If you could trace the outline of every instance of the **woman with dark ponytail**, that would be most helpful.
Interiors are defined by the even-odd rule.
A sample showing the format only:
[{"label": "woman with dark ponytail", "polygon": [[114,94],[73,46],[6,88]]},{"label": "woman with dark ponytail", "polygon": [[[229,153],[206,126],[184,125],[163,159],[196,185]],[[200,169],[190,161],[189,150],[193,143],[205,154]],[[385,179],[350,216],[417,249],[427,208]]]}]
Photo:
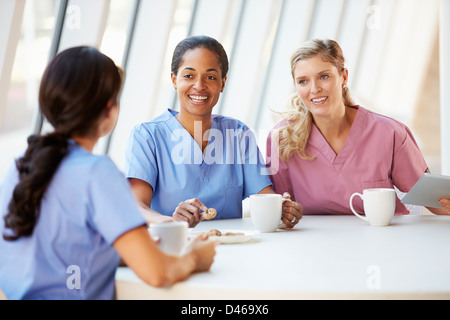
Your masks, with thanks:
[{"label": "woman with dark ponytail", "polygon": [[134,199],[127,180],[108,157],[91,154],[99,138],[110,133],[116,124],[119,111],[118,97],[123,81],[121,71],[112,60],[93,47],[75,47],[64,51],[56,56],[47,67],[42,78],[39,94],[39,104],[41,112],[53,127],[54,131],[44,135],[33,135],[28,138],[28,148],[9,170],[0,188],[0,287],[9,299],[110,299],[114,297],[114,276],[120,257],[146,282],[155,286],[168,285],[187,278],[192,272],[208,270],[213,262],[216,242],[196,241],[191,251],[180,257],[169,256],[160,251],[149,235],[143,218]]}]

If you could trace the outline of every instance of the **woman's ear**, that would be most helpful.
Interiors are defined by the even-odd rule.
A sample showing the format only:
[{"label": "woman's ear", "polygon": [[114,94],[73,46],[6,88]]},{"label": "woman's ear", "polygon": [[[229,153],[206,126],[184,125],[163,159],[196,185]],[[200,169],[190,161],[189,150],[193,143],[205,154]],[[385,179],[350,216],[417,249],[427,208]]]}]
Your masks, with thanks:
[{"label": "woman's ear", "polygon": [[113,99],[110,99],[107,104],[106,109],[106,110],[109,114],[111,110],[117,103],[117,100]]},{"label": "woman's ear", "polygon": [[177,77],[172,71],[171,73],[171,77],[172,83],[176,91],[177,87],[176,83]]},{"label": "woman's ear", "polygon": [[97,132],[100,137],[108,134],[111,133],[115,126],[117,122],[119,113],[119,103],[117,99],[112,99],[110,100],[109,100],[105,109],[102,117],[99,119],[98,128]]},{"label": "woman's ear", "polygon": [[221,91],[222,93],[225,87],[225,85],[227,78],[227,76],[225,76],[222,80],[222,86]]},{"label": "woman's ear", "polygon": [[119,103],[117,99],[110,99],[108,102],[106,107],[104,111],[104,117],[108,119],[117,117]]},{"label": "woman's ear", "polygon": [[342,73],[343,79],[343,87],[346,87],[348,83],[348,69],[346,68],[345,67]]}]

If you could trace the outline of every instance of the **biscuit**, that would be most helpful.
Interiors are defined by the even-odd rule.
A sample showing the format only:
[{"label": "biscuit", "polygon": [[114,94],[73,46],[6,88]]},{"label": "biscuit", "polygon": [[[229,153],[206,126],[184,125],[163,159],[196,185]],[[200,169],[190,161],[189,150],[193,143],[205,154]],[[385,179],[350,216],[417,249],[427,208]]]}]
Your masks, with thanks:
[{"label": "biscuit", "polygon": [[212,229],[204,233],[207,235],[210,236],[220,236],[222,235],[220,231],[216,229]]},{"label": "biscuit", "polygon": [[217,213],[216,209],[212,208],[207,209],[205,212],[202,213],[202,214],[204,218],[204,219],[209,220],[213,219],[216,215]]},{"label": "biscuit", "polygon": [[221,235],[226,236],[242,236],[245,234],[241,232],[227,232]]}]

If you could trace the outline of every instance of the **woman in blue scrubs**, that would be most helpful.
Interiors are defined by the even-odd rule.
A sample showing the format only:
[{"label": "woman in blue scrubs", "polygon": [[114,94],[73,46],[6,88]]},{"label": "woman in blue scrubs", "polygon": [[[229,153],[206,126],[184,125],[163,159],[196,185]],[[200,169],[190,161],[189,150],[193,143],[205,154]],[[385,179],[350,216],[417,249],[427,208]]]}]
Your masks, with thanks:
[{"label": "woman in blue scrubs", "polygon": [[[173,55],[171,76],[174,87],[177,91],[180,108],[179,112],[169,109],[154,120],[137,125],[133,130],[127,147],[125,172],[130,181],[133,190],[144,211],[148,222],[179,220],[187,221],[192,228],[204,219],[203,212],[208,208],[216,208],[217,214],[215,219],[234,218],[242,218],[242,200],[252,194],[263,193],[274,193],[262,156],[257,146],[254,135],[244,123],[232,118],[211,113],[225,87],[228,69],[228,58],[221,44],[214,39],[204,36],[195,36],[183,40],[176,47]],[[285,201],[283,213],[283,221],[288,228],[297,224],[303,214],[301,204]]]},{"label": "woman in blue scrubs", "polygon": [[179,257],[165,255],[150,237],[145,222],[135,201],[127,180],[108,157],[91,154],[99,138],[111,132],[116,123],[119,111],[117,98],[122,85],[122,74],[112,60],[91,47],[76,47],[64,51],[55,57],[46,69],[42,79],[39,94],[40,111],[54,127],[54,131],[45,135],[34,135],[29,137],[27,150],[10,169],[0,189],[0,287],[9,299],[112,299],[114,295],[115,274],[120,255],[124,261],[138,276],[151,285],[164,286],[186,279],[193,272],[209,270],[214,258],[216,243],[197,240],[191,252]]}]

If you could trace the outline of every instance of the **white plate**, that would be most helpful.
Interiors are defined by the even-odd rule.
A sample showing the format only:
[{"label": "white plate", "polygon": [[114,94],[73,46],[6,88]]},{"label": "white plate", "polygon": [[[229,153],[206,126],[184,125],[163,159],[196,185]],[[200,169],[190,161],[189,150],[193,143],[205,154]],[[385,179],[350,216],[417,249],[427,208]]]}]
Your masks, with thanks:
[{"label": "white plate", "polygon": [[[226,244],[243,243],[248,241],[252,239],[252,237],[258,233],[260,232],[256,231],[252,231],[254,230],[249,231],[243,230],[231,230],[225,229],[223,230],[218,230],[223,234],[224,234],[228,232],[238,233],[243,233],[243,235],[221,236],[209,236],[209,239],[215,240],[219,240],[221,244]],[[199,235],[205,232],[207,232],[210,230],[207,230],[203,231],[190,231],[188,236],[192,238]]]}]

